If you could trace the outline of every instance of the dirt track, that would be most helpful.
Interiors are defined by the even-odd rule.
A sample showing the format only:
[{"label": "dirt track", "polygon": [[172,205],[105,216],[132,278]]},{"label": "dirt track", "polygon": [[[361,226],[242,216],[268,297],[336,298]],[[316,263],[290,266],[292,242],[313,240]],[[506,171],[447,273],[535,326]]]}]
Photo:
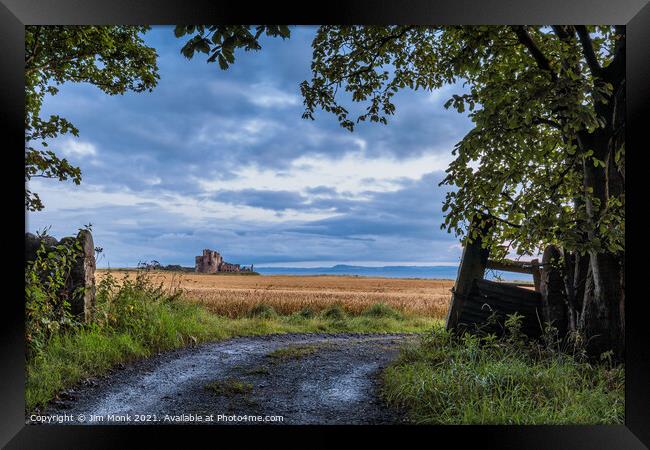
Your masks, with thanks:
[{"label": "dirt track", "polygon": [[[87,381],[77,388],[66,392],[46,410],[45,414],[65,414],[73,418],[71,423],[80,423],[79,418],[83,414],[83,424],[143,424],[139,419],[151,424],[198,423],[197,419],[214,424],[246,424],[259,422],[242,419],[243,416],[283,416],[282,424],[386,424],[403,422],[403,417],[383,404],[379,396],[379,373],[398,353],[400,345],[414,336],[402,335],[361,335],[290,334],[239,338],[165,353],[137,362],[97,379]],[[102,421],[92,420],[92,415],[103,417]],[[265,423],[279,423],[274,417]]]}]

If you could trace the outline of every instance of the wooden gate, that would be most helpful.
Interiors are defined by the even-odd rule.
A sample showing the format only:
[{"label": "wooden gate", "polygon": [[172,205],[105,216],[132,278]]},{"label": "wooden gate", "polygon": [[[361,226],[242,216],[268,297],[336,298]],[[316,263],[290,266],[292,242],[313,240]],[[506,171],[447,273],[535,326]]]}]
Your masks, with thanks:
[{"label": "wooden gate", "polygon": [[536,291],[502,283],[481,279],[475,279],[458,317],[457,328],[472,331],[479,328],[483,331],[500,335],[504,329],[503,326],[506,316],[516,313],[523,316],[521,332],[531,337],[537,337],[541,334],[543,318],[541,294]]},{"label": "wooden gate", "polygon": [[[535,259],[529,262],[507,260],[495,261],[489,260],[489,250],[482,248],[482,240],[480,234],[474,241],[466,245],[464,249],[447,316],[447,329],[462,332],[480,330],[501,334],[506,316],[517,313],[523,317],[522,332],[531,337],[539,337],[546,323],[553,323],[561,333],[566,332],[566,317],[561,315],[563,299],[561,282],[555,262],[561,256],[558,249],[550,245],[544,252],[542,263]],[[484,279],[485,269],[490,269],[529,274],[533,275],[534,285],[526,289],[519,284],[490,281]],[[488,320],[492,317],[497,320]]]}]

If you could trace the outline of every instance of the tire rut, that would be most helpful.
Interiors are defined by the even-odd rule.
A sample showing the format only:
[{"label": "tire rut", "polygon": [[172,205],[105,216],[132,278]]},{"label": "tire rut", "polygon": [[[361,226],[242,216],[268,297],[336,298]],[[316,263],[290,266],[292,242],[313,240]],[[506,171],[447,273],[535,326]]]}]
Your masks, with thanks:
[{"label": "tire rut", "polygon": [[[236,424],[261,423],[253,417],[281,416],[283,420],[263,423],[302,424],[387,424],[404,422],[404,417],[399,412],[387,407],[380,398],[380,373],[398,354],[400,346],[415,336],[406,334],[285,334],[236,338],[168,352],[135,362],[100,378],[91,379],[65,392],[45,410],[45,414],[66,414],[74,418],[64,423],[81,424],[152,424],[189,423]],[[212,421],[197,422],[197,418],[208,419],[212,415]],[[139,416],[146,421],[134,421]],[[94,416],[102,419],[90,420]]]}]

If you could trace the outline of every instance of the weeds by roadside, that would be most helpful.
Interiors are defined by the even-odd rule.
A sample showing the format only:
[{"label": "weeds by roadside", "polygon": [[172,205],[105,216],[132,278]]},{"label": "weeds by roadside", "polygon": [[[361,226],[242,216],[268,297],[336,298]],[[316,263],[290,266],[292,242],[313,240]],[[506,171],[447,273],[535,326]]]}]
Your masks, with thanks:
[{"label": "weeds by roadside", "polygon": [[404,408],[414,422],[424,424],[613,424],[624,423],[624,369],[620,366],[612,366],[606,359],[600,364],[590,364],[584,357],[578,342],[560,344],[552,328],[548,329],[543,342],[527,342],[518,331],[517,317],[508,319],[506,336],[498,338],[494,335],[465,334],[461,337],[453,335],[440,326],[422,337],[418,343],[404,348],[399,359],[383,373],[384,397],[391,406]]},{"label": "weeds by roadside", "polygon": [[422,332],[436,323],[436,319],[410,316],[401,318],[390,314],[387,318],[364,315],[342,317],[335,313],[303,311],[289,315],[280,315],[271,307],[264,305],[253,308],[247,316],[236,319],[215,315],[199,305],[186,301],[178,280],[155,284],[147,271],[141,271],[134,277],[125,276],[121,281],[109,274],[103,277],[97,287],[95,319],[93,323],[60,330],[44,340],[40,350],[27,358],[26,409],[30,412],[43,407],[61,391],[85,378],[102,374],[118,364],[165,350],[238,336],[279,333],[396,332]]},{"label": "weeds by roadside", "polygon": [[79,322],[71,313],[71,304],[74,299],[83,296],[83,291],[78,288],[73,290],[71,284],[71,272],[76,259],[81,253],[81,243],[76,239],[68,239],[50,247],[46,247],[47,229],[38,234],[40,242],[33,261],[26,262],[25,273],[25,322],[27,353],[28,358],[40,353],[52,337],[69,331],[80,326]]}]

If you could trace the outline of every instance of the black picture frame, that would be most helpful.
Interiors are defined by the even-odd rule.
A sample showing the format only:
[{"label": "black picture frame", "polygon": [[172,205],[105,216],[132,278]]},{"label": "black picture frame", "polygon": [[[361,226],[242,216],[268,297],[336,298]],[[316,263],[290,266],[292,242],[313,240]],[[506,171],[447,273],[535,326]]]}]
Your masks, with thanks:
[{"label": "black picture frame", "polygon": [[[650,447],[650,339],[643,277],[640,271],[648,245],[644,245],[644,221],[643,158],[650,101],[650,5],[647,0],[548,0],[541,2],[534,0],[440,0],[380,1],[364,0],[332,1],[316,5],[268,2],[257,4],[203,0],[176,2],[169,0],[116,0],[104,2],[97,0],[0,0],[0,114],[6,130],[3,136],[3,178],[9,179],[3,192],[5,235],[4,272],[6,283],[0,326],[0,399],[2,406],[0,425],[0,444],[12,448],[130,448],[136,435],[153,447],[155,441],[167,442],[176,435],[191,432],[192,436],[206,438],[214,444],[225,444],[226,434],[241,446],[261,432],[282,438],[286,444],[308,442],[315,446],[326,444],[338,445],[340,438],[333,435],[334,431],[361,434],[376,441],[384,441],[388,438],[414,442],[416,437],[432,445],[461,445],[474,442],[483,448],[570,449],[632,449]],[[627,147],[627,170],[631,173],[626,190],[627,243],[626,260],[627,283],[626,322],[626,383],[625,426],[496,426],[284,427],[266,428],[163,426],[30,426],[25,424],[24,411],[24,305],[21,300],[24,269],[22,237],[25,231],[24,196],[19,165],[25,164],[18,150],[24,135],[24,26],[31,24],[174,24],[179,23],[394,24],[625,24],[627,28]]]}]

